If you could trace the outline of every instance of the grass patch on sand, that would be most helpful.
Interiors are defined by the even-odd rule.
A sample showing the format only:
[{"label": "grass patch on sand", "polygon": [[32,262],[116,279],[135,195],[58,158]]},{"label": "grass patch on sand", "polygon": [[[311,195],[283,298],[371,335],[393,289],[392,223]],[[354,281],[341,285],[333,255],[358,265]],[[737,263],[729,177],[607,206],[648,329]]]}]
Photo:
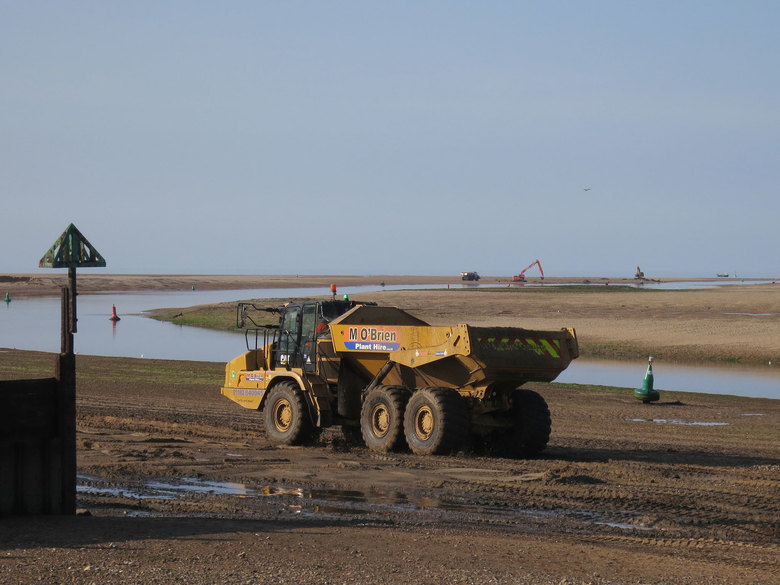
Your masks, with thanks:
[{"label": "grass patch on sand", "polygon": [[[617,394],[629,396],[633,396],[633,389],[629,388],[588,384],[562,383],[560,382],[552,382],[548,385],[558,389],[575,391],[580,393],[585,392]],[[539,389],[543,392],[544,386],[543,384],[535,384],[531,383],[527,386]]]},{"label": "grass patch on sand", "polygon": [[31,351],[9,350],[2,350],[0,353],[0,379],[5,380],[11,380],[45,378],[53,377],[55,372],[55,354]]},{"label": "grass patch on sand", "polygon": [[148,316],[160,321],[164,321],[180,325],[205,328],[223,331],[237,331],[236,322],[236,312],[235,303],[224,303],[213,305],[203,305],[186,308],[175,308],[159,309],[147,312]]},{"label": "grass patch on sand", "polygon": [[[162,389],[174,386],[207,386],[212,387],[219,384],[224,374],[224,364],[213,362],[184,361],[81,355],[76,355],[77,385],[88,382],[104,384],[143,385],[157,386]],[[55,372],[56,354],[35,351],[13,350],[0,351],[0,380],[29,379],[53,377]]]},{"label": "grass patch on sand", "polygon": [[[179,325],[205,328],[222,331],[239,332],[244,331],[237,327],[237,302],[208,305],[201,305],[185,308],[169,308],[152,310],[144,313],[148,316],[157,320],[173,323]],[[279,318],[277,314],[261,312],[252,312],[251,315],[257,326],[263,326],[278,325]],[[278,307],[291,300],[272,298],[245,302],[253,302],[259,307]],[[247,320],[246,328],[256,326]]]},{"label": "grass patch on sand", "polygon": [[652,346],[641,343],[622,342],[618,343],[590,343],[579,340],[580,356],[586,359],[618,360],[622,361],[642,359],[652,356],[656,359],[675,363],[688,364],[765,364],[773,359],[772,355],[757,349],[755,354],[750,356],[739,355],[724,348],[715,348],[711,346],[683,345]]}]

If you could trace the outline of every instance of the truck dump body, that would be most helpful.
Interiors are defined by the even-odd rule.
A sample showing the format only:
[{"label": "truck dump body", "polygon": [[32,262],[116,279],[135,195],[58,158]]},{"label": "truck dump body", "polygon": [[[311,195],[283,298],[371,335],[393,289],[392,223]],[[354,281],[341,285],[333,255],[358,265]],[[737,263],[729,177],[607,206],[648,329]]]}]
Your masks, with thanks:
[{"label": "truck dump body", "polygon": [[523,383],[530,381],[551,382],[578,356],[578,347],[573,329],[562,329],[558,332],[529,330],[520,328],[488,328],[467,326],[471,342],[472,358],[483,368],[497,377],[508,377]]},{"label": "truck dump body", "polygon": [[[578,354],[576,336],[572,328],[558,331],[541,331],[504,327],[477,327],[461,324],[454,326],[430,326],[401,310],[381,307],[357,307],[330,324],[332,346],[342,360],[348,360],[370,375],[375,375],[388,360],[412,371],[419,385],[447,386],[481,394],[489,386],[494,383],[519,385],[531,381],[548,382],[554,380]],[[390,377],[390,383],[400,382]]]}]

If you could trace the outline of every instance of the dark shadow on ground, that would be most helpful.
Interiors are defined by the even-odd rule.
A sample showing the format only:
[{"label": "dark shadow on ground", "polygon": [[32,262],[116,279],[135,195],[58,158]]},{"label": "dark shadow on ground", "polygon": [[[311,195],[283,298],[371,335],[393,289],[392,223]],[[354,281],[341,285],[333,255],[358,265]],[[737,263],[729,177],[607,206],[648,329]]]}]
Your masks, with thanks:
[{"label": "dark shadow on ground", "polygon": [[631,461],[661,464],[674,464],[697,465],[719,467],[747,467],[759,465],[780,465],[780,459],[769,457],[727,454],[686,450],[679,450],[671,448],[663,449],[632,449],[553,447],[548,447],[539,458],[569,461],[588,462]]},{"label": "dark shadow on ground", "polygon": [[[65,516],[36,516],[32,517],[13,517],[0,520],[0,550],[42,548],[78,548],[86,546],[154,539],[173,540],[184,538],[207,542],[224,542],[226,535],[241,533],[269,534],[286,531],[300,525],[300,522],[283,520],[235,519],[192,517],[155,517],[147,518],[125,517]],[[306,523],[306,530],[347,525],[348,521],[336,519],[309,519]]]}]

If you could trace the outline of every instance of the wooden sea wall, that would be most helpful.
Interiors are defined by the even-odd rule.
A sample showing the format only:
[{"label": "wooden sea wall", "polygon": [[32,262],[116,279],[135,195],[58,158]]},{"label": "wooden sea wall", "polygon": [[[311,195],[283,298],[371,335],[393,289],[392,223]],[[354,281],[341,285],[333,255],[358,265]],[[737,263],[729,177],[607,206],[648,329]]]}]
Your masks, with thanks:
[{"label": "wooden sea wall", "polygon": [[75,514],[76,457],[75,450],[75,375],[72,356],[59,356],[56,377],[40,379],[0,381],[0,515]]}]

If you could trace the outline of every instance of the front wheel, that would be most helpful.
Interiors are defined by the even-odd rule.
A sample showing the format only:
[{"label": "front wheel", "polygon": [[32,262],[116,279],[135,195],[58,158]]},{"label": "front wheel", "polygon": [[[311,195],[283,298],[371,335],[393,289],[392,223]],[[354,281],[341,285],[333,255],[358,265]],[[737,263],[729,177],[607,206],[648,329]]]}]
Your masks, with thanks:
[{"label": "front wheel", "polygon": [[424,455],[441,453],[457,449],[463,442],[468,432],[469,421],[467,408],[463,399],[455,390],[447,388],[424,388],[414,392],[407,405],[404,418],[404,433],[410,449],[417,454]]},{"label": "front wheel", "polygon": [[313,427],[306,408],[305,398],[299,388],[290,382],[280,382],[271,390],[266,402],[264,410],[264,416],[266,432],[272,443],[290,445],[300,444],[312,436],[313,432]]}]

